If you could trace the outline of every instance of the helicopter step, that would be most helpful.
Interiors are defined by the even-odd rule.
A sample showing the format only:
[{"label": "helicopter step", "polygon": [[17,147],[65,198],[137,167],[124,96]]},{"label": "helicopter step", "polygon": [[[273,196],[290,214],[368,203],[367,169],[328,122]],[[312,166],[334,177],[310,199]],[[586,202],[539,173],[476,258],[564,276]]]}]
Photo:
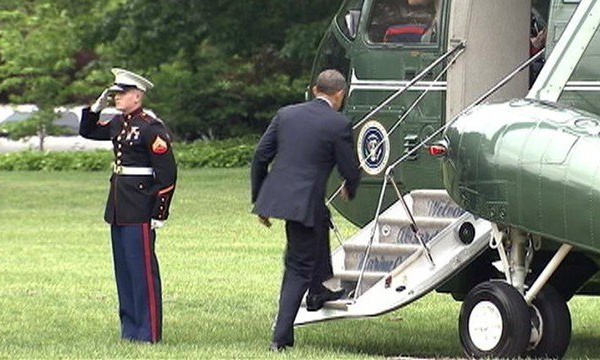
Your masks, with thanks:
[{"label": "helicopter step", "polygon": [[[345,255],[343,270],[348,271],[361,271],[363,265],[366,269],[359,290],[361,294],[382,278],[371,276],[371,272],[387,273],[396,268],[422,247],[414,235],[411,227],[412,223],[401,204],[395,204],[379,217],[379,228],[371,245],[368,257],[365,264],[365,257],[369,242],[369,236],[358,236],[345,243],[343,247]],[[413,216],[420,237],[427,243],[441,231],[453,223],[464,211],[455,205],[444,190],[419,190],[411,193],[407,198],[407,203],[411,203]],[[346,289],[349,295],[356,287],[358,281],[349,281],[342,278],[338,285]],[[368,226],[370,235],[373,226]]]},{"label": "helicopter step", "polygon": [[[336,301],[328,302],[318,311],[307,311],[303,303],[296,318],[295,324],[299,325],[339,318],[350,318],[376,316],[404,306],[433,290],[459,271],[478,255],[487,248],[491,235],[491,223],[463,211],[452,201],[444,190],[419,190],[406,194],[404,198],[413,216],[418,233],[426,245],[427,251],[416,239],[410,218],[399,201],[393,204],[380,216],[376,231],[373,231],[374,221],[367,225],[332,253],[334,277],[328,284],[345,288],[347,297]],[[433,263],[427,258],[430,253]]]},{"label": "helicopter step", "polygon": [[414,190],[409,193],[413,203],[412,210],[414,216],[426,216],[432,218],[457,218],[463,214],[464,210],[457,205],[449,196],[445,190],[433,190],[422,189],[418,190]]}]

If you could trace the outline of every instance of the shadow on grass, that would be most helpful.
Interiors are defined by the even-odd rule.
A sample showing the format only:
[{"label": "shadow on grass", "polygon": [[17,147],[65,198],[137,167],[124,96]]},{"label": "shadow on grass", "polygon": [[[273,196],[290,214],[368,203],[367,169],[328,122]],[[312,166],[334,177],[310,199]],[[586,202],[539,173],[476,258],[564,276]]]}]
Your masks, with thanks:
[{"label": "shadow on grass", "polygon": [[455,324],[446,322],[438,323],[431,321],[426,324],[421,323],[411,325],[387,317],[382,319],[358,320],[342,320],[335,323],[325,323],[308,326],[297,330],[300,339],[299,346],[308,346],[322,349],[324,351],[336,351],[340,353],[363,354],[363,355],[393,357],[403,356],[421,358],[455,358],[464,356],[460,344]]},{"label": "shadow on grass", "polygon": [[[431,358],[439,359],[444,358],[465,358],[461,347],[456,324],[448,321],[438,321],[434,317],[427,323],[422,322],[410,326],[386,318],[365,320],[342,320],[336,323],[325,323],[307,326],[297,332],[304,332],[300,346],[314,347],[316,351],[334,351],[340,353],[390,357]],[[564,359],[598,359],[598,337],[593,335],[573,333],[569,347]]]}]

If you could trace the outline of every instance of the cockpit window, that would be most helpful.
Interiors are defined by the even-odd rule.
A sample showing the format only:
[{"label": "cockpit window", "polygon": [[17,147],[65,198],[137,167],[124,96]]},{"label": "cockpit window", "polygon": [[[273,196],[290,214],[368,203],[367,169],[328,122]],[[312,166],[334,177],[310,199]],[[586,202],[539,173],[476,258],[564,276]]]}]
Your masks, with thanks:
[{"label": "cockpit window", "polygon": [[339,27],[346,36],[350,39],[354,39],[356,36],[362,7],[364,0],[347,0],[342,6],[341,10],[338,13],[336,20]]},{"label": "cockpit window", "polygon": [[432,43],[437,42],[437,13],[436,4],[439,0],[375,0],[372,9],[369,21],[368,30],[368,36],[370,41],[376,43]]}]

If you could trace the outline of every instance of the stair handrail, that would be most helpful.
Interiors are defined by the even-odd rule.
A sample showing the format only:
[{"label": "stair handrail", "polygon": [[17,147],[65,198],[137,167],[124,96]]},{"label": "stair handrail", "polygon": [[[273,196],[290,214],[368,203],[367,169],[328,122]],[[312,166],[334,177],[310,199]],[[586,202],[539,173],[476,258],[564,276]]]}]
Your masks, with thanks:
[{"label": "stair handrail", "polygon": [[[464,43],[462,41],[452,49],[437,59],[402,88],[387,98],[379,105],[356,124],[352,127],[354,129],[384,107],[389,102],[399,96],[415,84],[420,79],[423,77],[444,59],[448,58],[451,55],[455,55],[432,81],[429,85],[413,102],[398,119],[388,132],[389,135],[393,134],[396,129],[403,123],[411,112],[429,92],[433,88],[435,83],[444,75],[465,49]],[[340,246],[343,246],[343,239],[335,222],[330,218],[330,225]],[[332,201],[341,191],[345,184],[344,180],[333,194],[326,200],[326,206],[329,206]],[[371,152],[376,152],[380,147],[389,142],[389,136],[380,141]],[[366,163],[367,157],[359,163],[358,169],[362,168]]]},{"label": "stair handrail", "polygon": [[[390,102],[402,94],[410,88],[426,75],[434,68],[444,60],[452,56],[454,56],[436,76],[426,89],[422,92],[402,114],[388,132],[389,135],[393,134],[396,129],[403,123],[413,110],[429,92],[433,88],[435,83],[443,76],[456,61],[466,48],[464,42],[460,42],[450,50],[435,60],[422,71],[418,74],[402,88],[389,96],[373,110],[352,127],[355,129]],[[339,245],[343,247],[343,239],[338,228],[333,219],[330,219],[330,226]],[[334,193],[326,200],[326,206],[329,206],[332,201],[341,191],[345,184],[344,180]],[[389,142],[389,136],[380,141],[371,152],[376,152],[380,147]],[[364,158],[358,166],[359,169],[365,165],[367,158]],[[366,248],[365,262],[369,255],[370,249]],[[359,275],[358,285],[362,280]]]},{"label": "stair handrail", "polygon": [[[390,181],[395,185],[393,176],[394,170],[398,165],[410,157],[455,122],[464,114],[484,101],[519,73],[540,57],[544,53],[543,49],[517,67],[487,91],[452,118],[451,120],[439,128],[420,143],[386,168],[373,223],[373,226],[363,261],[357,284],[354,293],[354,301],[358,298],[361,283],[366,269],[366,265],[378,226],[381,213],[383,200],[387,186],[387,182]],[[428,252],[427,245],[423,243],[424,248]]]},{"label": "stair handrail", "polygon": [[353,130],[357,128],[379,111],[385,106],[412,87],[415,83],[419,81],[424,77],[429,74],[429,72],[443,61],[452,55],[456,52],[465,48],[464,42],[459,42],[456,46],[445,53],[438,58],[429,65],[408,82],[406,85],[395,92],[382,101],[376,108],[371,111],[355,124],[353,126]]},{"label": "stair handrail", "polygon": [[448,122],[439,128],[433,133],[391,165],[389,165],[385,172],[393,172],[394,168],[414,154],[422,147],[438,135],[455,122],[460,117],[476,106],[479,105],[508,82],[521,71],[528,67],[533,62],[543,54],[543,49],[520,65],[502,79],[495,85],[474,101],[456,115]]},{"label": "stair handrail", "polygon": [[[429,92],[434,87],[434,83],[440,79],[463,52],[465,48],[464,44],[460,43],[455,48],[443,55],[434,62],[439,64],[439,59],[448,57],[446,55],[454,54],[454,57],[446,65],[428,86],[411,104],[398,119],[388,132],[388,137],[386,137],[371,150],[371,153],[376,152],[380,147],[389,142],[389,135],[393,134],[396,129],[403,123],[411,112]],[[389,97],[373,111],[352,127],[356,129],[357,125],[368,119],[377,111],[381,110],[386,103],[386,101],[393,97],[394,98],[405,92],[409,88],[417,82],[411,80],[407,85],[394,94]],[[326,201],[326,205],[329,205],[334,198],[338,195],[346,182],[342,182],[340,186],[336,190]],[[364,158],[359,164],[358,168],[360,169],[366,164],[367,158]],[[421,71],[417,77],[421,76],[421,75],[426,73]],[[430,64],[426,70],[432,68]]]}]

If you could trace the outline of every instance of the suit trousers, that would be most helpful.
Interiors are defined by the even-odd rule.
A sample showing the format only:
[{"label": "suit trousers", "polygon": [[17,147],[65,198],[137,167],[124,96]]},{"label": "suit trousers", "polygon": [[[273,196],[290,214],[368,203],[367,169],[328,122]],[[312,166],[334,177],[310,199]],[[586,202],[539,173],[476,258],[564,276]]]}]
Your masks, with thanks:
[{"label": "suit trousers", "polygon": [[280,294],[278,314],[273,335],[273,342],[281,346],[294,346],[294,332],[293,325],[303,297],[307,290],[312,294],[316,294],[325,290],[322,282],[327,280],[333,276],[329,239],[329,219],[317,222],[315,227],[306,227],[301,223],[287,220],[285,225],[287,240],[287,244],[284,259],[284,271]]},{"label": "suit trousers", "polygon": [[114,267],[119,303],[119,314],[121,325],[121,338],[128,340],[156,343],[162,339],[162,315],[161,282],[157,258],[154,250],[155,238],[155,231],[151,229],[148,223],[122,226],[112,225],[111,231]]}]

